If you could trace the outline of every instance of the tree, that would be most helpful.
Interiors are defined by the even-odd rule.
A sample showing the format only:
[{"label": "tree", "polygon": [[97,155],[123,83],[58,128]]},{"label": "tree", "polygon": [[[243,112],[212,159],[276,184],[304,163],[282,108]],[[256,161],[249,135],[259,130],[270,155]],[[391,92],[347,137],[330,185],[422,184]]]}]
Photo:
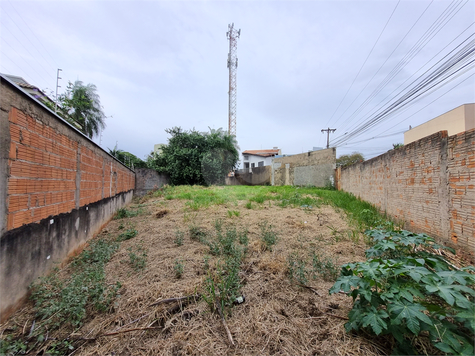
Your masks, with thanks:
[{"label": "tree", "polygon": [[76,123],[80,131],[90,138],[99,135],[100,131],[105,128],[105,115],[102,108],[96,86],[93,84],[84,85],[82,81],[77,80],[77,81],[73,83],[69,82],[66,92],[58,97],[59,114],[64,117],[67,121]]},{"label": "tree", "polygon": [[350,155],[341,155],[336,161],[336,166],[339,167],[346,167],[353,164],[363,162],[364,158],[362,154],[357,152],[355,152]]},{"label": "tree", "polygon": [[148,167],[169,174],[171,183],[177,185],[188,184],[192,185],[197,184],[201,185],[222,184],[227,173],[236,167],[239,157],[238,147],[234,136],[229,135],[221,129],[215,130],[210,129],[210,133],[202,133],[195,130],[185,131],[178,127],[164,130],[171,135],[167,145],[163,147],[161,154],[151,153],[147,159],[147,163]]},{"label": "tree", "polygon": [[135,168],[147,168],[147,163],[141,159],[130,153],[117,148],[117,143],[112,151],[109,147],[108,149],[110,154],[117,158],[120,161],[126,164]]}]

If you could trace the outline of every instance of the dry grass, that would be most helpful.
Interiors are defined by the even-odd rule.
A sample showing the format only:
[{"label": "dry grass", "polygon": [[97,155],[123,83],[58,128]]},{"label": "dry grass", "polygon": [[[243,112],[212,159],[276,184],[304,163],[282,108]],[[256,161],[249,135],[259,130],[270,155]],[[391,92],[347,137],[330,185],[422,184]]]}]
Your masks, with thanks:
[{"label": "dry grass", "polygon": [[[71,353],[75,355],[268,355],[372,355],[388,353],[390,349],[372,339],[345,333],[344,320],[328,314],[346,317],[352,305],[351,299],[343,295],[328,295],[328,289],[334,284],[317,277],[307,283],[318,291],[319,295],[290,281],[287,274],[289,254],[296,253],[308,260],[312,251],[331,257],[339,265],[352,261],[364,260],[364,238],[350,239],[346,231],[350,231],[344,214],[328,206],[310,209],[277,207],[274,202],[262,204],[253,203],[255,209],[245,209],[245,201],[193,211],[186,208],[185,201],[151,197],[142,208],[143,213],[134,217],[111,221],[96,238],[119,236],[124,227],[133,226],[139,231],[137,236],[123,242],[106,267],[107,283],[121,282],[120,295],[109,313],[91,312],[81,327],[75,330],[67,326],[47,336],[53,339],[69,338],[75,347]],[[219,316],[211,311],[204,300],[195,300],[151,305],[162,299],[200,294],[207,273],[206,262],[212,271],[219,257],[209,256],[209,247],[195,239],[190,239],[188,228],[193,225],[212,235],[216,219],[222,219],[223,228],[235,226],[239,229],[247,229],[249,240],[248,250],[241,267],[240,275],[245,302],[235,306],[226,321],[236,345],[230,345]],[[28,335],[35,316],[31,302],[0,327],[3,335]],[[146,268],[140,271],[134,270],[128,261],[129,251],[139,245],[148,252]],[[271,251],[266,248],[259,236],[261,229],[258,225],[266,220],[278,234],[278,241]],[[178,279],[173,268],[177,260],[183,264],[183,273]],[[183,245],[177,245],[174,241],[178,230],[184,233]],[[239,216],[226,214],[229,209],[239,212]]]}]

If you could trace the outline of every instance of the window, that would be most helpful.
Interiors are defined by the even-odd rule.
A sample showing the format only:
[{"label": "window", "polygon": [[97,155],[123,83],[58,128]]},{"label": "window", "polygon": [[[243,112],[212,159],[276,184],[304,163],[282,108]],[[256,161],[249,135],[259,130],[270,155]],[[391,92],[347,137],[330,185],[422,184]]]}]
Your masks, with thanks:
[{"label": "window", "polygon": [[251,163],[251,168],[255,168],[255,163]]},{"label": "window", "polygon": [[243,159],[245,160],[249,160],[249,156],[247,155],[243,155]]},{"label": "window", "polygon": [[258,167],[263,167],[264,165],[264,161],[260,161],[259,163],[258,161]]},{"label": "window", "polygon": [[249,162],[245,162],[244,164],[244,168],[247,169],[249,169]]}]

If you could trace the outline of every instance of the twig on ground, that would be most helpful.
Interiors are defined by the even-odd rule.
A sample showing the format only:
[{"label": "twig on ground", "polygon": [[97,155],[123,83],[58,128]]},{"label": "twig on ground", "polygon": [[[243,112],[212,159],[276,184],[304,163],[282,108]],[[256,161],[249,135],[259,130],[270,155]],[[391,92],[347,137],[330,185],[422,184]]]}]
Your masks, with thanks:
[{"label": "twig on ground", "polygon": [[346,317],[344,317],[334,314],[330,313],[322,312],[323,314],[331,316],[337,318],[344,320],[350,320]]},{"label": "twig on ground", "polygon": [[215,300],[215,303],[217,307],[217,309],[220,315],[222,322],[227,334],[229,342],[234,346],[235,346],[235,344],[233,340],[232,335],[228,327],[223,314],[219,301]]},{"label": "twig on ground", "polygon": [[310,290],[319,296],[321,296],[321,294],[315,289],[314,288],[303,284],[297,283],[300,286],[306,288]]},{"label": "twig on ground", "polygon": [[118,335],[118,334],[130,332],[134,331],[151,330],[156,330],[163,329],[163,327],[143,327],[141,328],[137,328],[122,330],[115,332],[108,333],[97,335],[96,337],[92,338],[84,338],[82,337],[74,338],[75,340],[94,341],[98,338],[103,337]]}]

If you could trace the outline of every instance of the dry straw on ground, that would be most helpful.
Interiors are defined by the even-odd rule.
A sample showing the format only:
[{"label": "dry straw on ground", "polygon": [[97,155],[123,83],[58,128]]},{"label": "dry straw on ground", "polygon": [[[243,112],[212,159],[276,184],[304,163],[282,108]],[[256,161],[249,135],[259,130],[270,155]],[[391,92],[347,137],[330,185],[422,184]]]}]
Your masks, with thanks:
[{"label": "dry straw on ground", "polygon": [[[120,247],[106,267],[107,283],[122,282],[119,295],[110,313],[91,313],[80,328],[65,327],[48,335],[51,340],[69,338],[75,347],[70,354],[79,355],[347,355],[372,355],[388,353],[390,349],[380,341],[346,333],[344,329],[345,318],[351,308],[351,298],[341,294],[329,295],[328,291],[333,283],[318,276],[307,283],[312,289],[302,287],[287,277],[288,259],[293,252],[308,260],[310,252],[329,257],[338,265],[353,261],[364,260],[365,244],[361,235],[351,235],[345,214],[325,205],[308,209],[276,206],[273,201],[255,205],[254,209],[247,209],[244,202],[209,207],[195,211],[186,208],[184,201],[159,198],[148,199],[141,208],[144,212],[134,217],[111,221],[96,238],[113,238],[121,233],[124,227],[133,227],[138,230],[138,235],[121,243]],[[201,292],[207,274],[206,265],[212,270],[218,258],[210,255],[208,246],[189,236],[189,226],[198,227],[210,234],[215,233],[215,221],[221,219],[224,228],[234,226],[239,229],[247,229],[249,240],[248,250],[241,267],[240,275],[245,302],[235,306],[225,320],[236,345],[231,345],[219,315],[212,312],[205,300],[192,298],[160,303],[163,299],[192,296]],[[31,303],[0,327],[3,334],[28,334],[34,319]],[[279,236],[278,243],[269,251],[260,240],[260,226],[265,220]],[[147,262],[144,270],[135,270],[128,261],[128,251],[139,247],[146,251]],[[175,267],[177,263],[183,266],[182,276],[177,275]],[[184,237],[181,245],[176,240],[180,234]],[[68,278],[65,271],[62,277]]]}]

